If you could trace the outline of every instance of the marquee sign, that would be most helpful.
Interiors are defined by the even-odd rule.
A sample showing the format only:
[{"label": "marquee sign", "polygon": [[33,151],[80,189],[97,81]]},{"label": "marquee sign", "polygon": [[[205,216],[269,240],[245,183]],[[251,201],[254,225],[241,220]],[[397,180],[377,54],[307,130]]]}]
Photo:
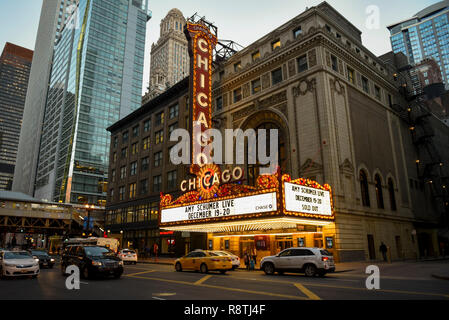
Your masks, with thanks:
[{"label": "marquee sign", "polygon": [[182,221],[192,221],[204,219],[211,221],[218,218],[241,215],[245,215],[259,213],[264,213],[277,211],[277,197],[276,192],[271,192],[269,193],[257,194],[255,195],[229,199],[213,201],[209,201],[190,205],[171,208],[161,210],[161,223],[170,223]]},{"label": "marquee sign", "polygon": [[212,113],[211,109],[212,101],[212,72],[213,50],[217,43],[217,39],[206,26],[202,24],[189,22],[186,25],[184,32],[187,38],[189,45],[190,67],[190,95],[191,125],[190,125],[192,162],[191,173],[197,173],[202,166],[211,163],[211,157],[206,153],[204,149],[209,142],[209,137],[206,136],[205,131],[212,128]]},{"label": "marquee sign", "polygon": [[282,180],[283,205],[285,214],[312,218],[329,219],[333,219],[334,214],[333,209],[332,189],[327,183],[323,187],[315,181],[301,178],[292,181],[289,175],[283,175]]}]

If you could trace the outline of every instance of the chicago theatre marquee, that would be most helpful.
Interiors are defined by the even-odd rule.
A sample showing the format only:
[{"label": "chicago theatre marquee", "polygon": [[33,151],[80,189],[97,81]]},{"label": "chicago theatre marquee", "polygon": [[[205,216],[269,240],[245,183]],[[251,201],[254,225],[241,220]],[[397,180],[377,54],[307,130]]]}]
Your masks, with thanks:
[{"label": "chicago theatre marquee", "polygon": [[190,171],[195,177],[182,181],[179,189],[185,192],[176,199],[169,194],[161,194],[159,225],[161,230],[196,233],[207,233],[207,248],[213,250],[227,250],[241,256],[248,250],[257,252],[258,258],[275,253],[283,249],[294,246],[324,247],[331,251],[334,251],[334,213],[331,187],[326,184],[322,186],[316,182],[308,179],[293,179],[287,174],[282,174],[280,168],[271,174],[261,174],[256,177],[252,185],[245,185],[243,168],[236,166],[222,170],[219,166],[211,162],[208,155],[204,154],[201,146],[195,136],[195,131],[200,134],[211,127],[211,106],[212,102],[211,83],[212,53],[217,40],[210,30],[208,25],[201,21],[196,23],[190,22],[184,27],[189,44],[191,67],[190,88],[191,132],[192,165]]}]

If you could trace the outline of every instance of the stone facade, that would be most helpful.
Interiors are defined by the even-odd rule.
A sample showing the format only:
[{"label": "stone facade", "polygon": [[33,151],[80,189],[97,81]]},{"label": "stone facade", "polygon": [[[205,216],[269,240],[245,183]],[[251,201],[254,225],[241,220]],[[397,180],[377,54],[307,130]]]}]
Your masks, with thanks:
[{"label": "stone facade", "polygon": [[152,45],[151,52],[150,79],[149,78],[150,89],[143,99],[143,103],[145,103],[183,79],[189,75],[190,67],[188,51],[188,45],[187,40],[183,32],[186,21],[181,11],[177,9],[171,9],[165,18],[161,20],[160,29],[160,37],[157,43]]},{"label": "stone facade", "polygon": [[[222,100],[222,108],[218,110],[216,105],[214,116],[223,120],[222,128],[253,128],[265,122],[274,123],[285,135],[287,160],[281,164],[282,171],[290,174],[294,178],[302,177],[314,179],[321,183],[329,183],[333,188],[335,204],[336,223],[323,233],[335,238],[335,255],[341,261],[373,259],[382,258],[378,248],[383,241],[390,249],[392,259],[416,258],[419,254],[416,219],[408,180],[415,174],[409,168],[408,163],[414,163],[416,156],[407,127],[391,107],[392,103],[404,103],[398,90],[398,86],[390,69],[362,45],[359,31],[328,4],[323,3],[306,11],[236,54],[214,71],[214,98]],[[436,214],[430,206],[426,208],[419,207],[420,213],[429,224],[434,226],[437,221]],[[369,205],[363,205],[361,171],[366,175]],[[426,231],[431,240],[429,245],[437,252],[435,228]],[[250,88],[253,81],[258,79],[261,83],[261,90],[254,93]],[[282,81],[274,83],[273,72],[282,69]],[[431,202],[427,192],[424,188],[420,195],[425,203]],[[240,100],[234,98],[234,91],[241,87],[243,94]],[[261,58],[252,62],[252,52],[260,51]],[[282,47],[273,49],[272,44],[279,39]],[[240,64],[244,68],[236,69],[235,64]]]}]

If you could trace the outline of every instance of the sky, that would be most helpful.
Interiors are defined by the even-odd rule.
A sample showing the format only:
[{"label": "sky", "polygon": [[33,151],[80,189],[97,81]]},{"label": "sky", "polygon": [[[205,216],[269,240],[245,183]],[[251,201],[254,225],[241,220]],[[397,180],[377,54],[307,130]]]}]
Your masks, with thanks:
[{"label": "sky", "polygon": [[[267,34],[304,11],[308,7],[318,5],[323,0],[229,0],[225,1],[209,0],[149,0],[149,6],[152,11],[152,18],[147,25],[146,49],[143,86],[143,92],[148,85],[151,44],[159,38],[160,22],[172,7],[180,9],[186,17],[191,16],[195,13],[204,16],[218,27],[218,39],[232,40],[245,47]],[[438,2],[438,0],[328,0],[327,2],[362,32],[362,43],[377,56],[391,51],[389,36],[386,26],[409,17],[428,6]],[[33,50],[39,21],[42,0],[0,0],[0,48],[3,49],[5,42],[10,42]],[[379,27],[367,27],[367,21],[372,22],[372,18],[376,12],[372,10],[372,6],[378,7]]]}]

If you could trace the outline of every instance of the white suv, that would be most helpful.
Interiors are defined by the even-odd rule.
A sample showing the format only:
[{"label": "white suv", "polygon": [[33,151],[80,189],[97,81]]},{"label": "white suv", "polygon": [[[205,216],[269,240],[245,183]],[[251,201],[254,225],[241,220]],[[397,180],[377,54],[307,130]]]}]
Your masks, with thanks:
[{"label": "white suv", "polygon": [[318,248],[310,248],[300,247],[298,248],[289,248],[284,250],[275,256],[267,256],[262,259],[260,264],[261,268],[267,275],[271,275],[275,272],[282,274],[285,272],[304,272],[306,276],[311,277],[316,275],[323,276],[327,273],[336,271],[333,257],[328,251]]}]

